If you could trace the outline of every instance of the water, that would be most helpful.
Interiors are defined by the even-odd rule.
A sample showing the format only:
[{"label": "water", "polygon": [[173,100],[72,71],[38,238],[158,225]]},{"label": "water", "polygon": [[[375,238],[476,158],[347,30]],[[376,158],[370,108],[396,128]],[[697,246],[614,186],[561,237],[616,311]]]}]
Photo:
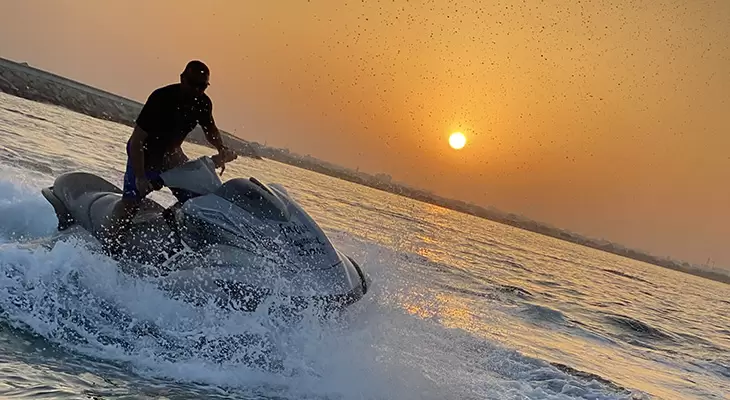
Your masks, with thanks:
[{"label": "water", "polygon": [[[0,94],[0,393],[1,397],[111,398],[374,399],[696,399],[730,399],[730,286],[600,252],[267,160],[240,159],[229,166],[224,177],[249,176],[284,185],[341,248],[358,260],[373,277],[373,291],[338,318],[321,321],[311,314],[291,327],[272,317],[228,313],[214,308],[195,308],[168,298],[150,282],[133,279],[119,272],[113,261],[72,242],[61,242],[50,251],[24,246],[24,242],[54,233],[54,213],[39,192],[59,174],[70,170],[90,170],[120,185],[124,160],[124,143],[131,129],[52,107]],[[209,149],[185,144],[190,157],[212,153]],[[173,200],[165,190],[151,196],[165,205]],[[264,367],[268,361],[280,364],[274,371]],[[267,340],[242,341],[251,334]]]}]

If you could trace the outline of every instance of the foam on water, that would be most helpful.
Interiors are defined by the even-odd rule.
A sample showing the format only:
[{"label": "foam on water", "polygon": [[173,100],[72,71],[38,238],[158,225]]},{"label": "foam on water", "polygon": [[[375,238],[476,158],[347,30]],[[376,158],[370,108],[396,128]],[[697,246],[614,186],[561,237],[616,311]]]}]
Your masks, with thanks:
[{"label": "foam on water", "polygon": [[45,204],[46,202],[37,190],[37,185],[51,182],[50,178],[38,173],[5,166],[0,166],[0,191],[0,242],[25,237],[35,238],[52,233],[56,225],[55,216],[52,209]]},{"label": "foam on water", "polygon": [[[39,188],[52,182],[48,175],[3,166],[0,188],[0,274],[0,308],[8,324],[76,353],[124,366],[131,374],[148,379],[163,378],[178,382],[221,387],[245,396],[297,398],[440,398],[541,398],[550,399],[630,397],[629,393],[597,380],[573,375],[545,362],[527,357],[462,330],[446,328],[439,320],[407,311],[399,299],[418,296],[417,287],[398,271],[399,254],[375,244],[364,242],[340,232],[335,239],[361,259],[374,278],[374,290],[338,318],[321,320],[313,311],[295,323],[262,313],[243,315],[212,307],[196,308],[171,298],[150,280],[134,279],[118,271],[115,261],[88,250],[83,244],[64,240],[50,249],[22,247],[14,242],[53,234],[56,222],[52,209],[39,194]],[[429,304],[428,298],[418,300],[423,304]]]}]

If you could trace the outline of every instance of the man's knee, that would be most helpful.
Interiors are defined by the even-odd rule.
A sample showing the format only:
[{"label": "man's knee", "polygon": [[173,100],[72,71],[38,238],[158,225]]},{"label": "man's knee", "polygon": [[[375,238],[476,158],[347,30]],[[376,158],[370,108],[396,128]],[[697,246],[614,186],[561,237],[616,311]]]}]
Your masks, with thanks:
[{"label": "man's knee", "polygon": [[122,197],[121,201],[120,202],[123,208],[127,211],[132,212],[136,212],[139,208],[141,204],[142,200],[142,198],[138,196],[133,197],[129,196],[131,197]]},{"label": "man's knee", "polygon": [[121,200],[115,205],[113,215],[118,219],[125,219],[132,218],[136,213],[140,207],[141,199],[137,197],[129,196],[123,196]]}]

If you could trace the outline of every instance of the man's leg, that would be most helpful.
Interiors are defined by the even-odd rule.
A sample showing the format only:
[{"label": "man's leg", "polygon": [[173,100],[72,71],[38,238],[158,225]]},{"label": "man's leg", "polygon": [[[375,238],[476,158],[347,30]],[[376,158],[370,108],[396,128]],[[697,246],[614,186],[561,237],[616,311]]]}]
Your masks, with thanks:
[{"label": "man's leg", "polygon": [[103,242],[104,247],[111,253],[120,253],[124,240],[134,216],[139,209],[139,200],[131,198],[122,198],[114,207]]},{"label": "man's leg", "polygon": [[186,156],[181,147],[178,147],[166,153],[163,157],[163,169],[167,170],[175,168],[189,161],[188,157]]},{"label": "man's leg", "polygon": [[131,221],[138,210],[143,196],[137,191],[136,184],[136,179],[131,164],[128,159],[124,177],[123,192],[122,199],[115,206],[107,223],[106,231],[102,242],[105,248],[112,253],[117,253],[121,250],[124,239],[130,225]]}]

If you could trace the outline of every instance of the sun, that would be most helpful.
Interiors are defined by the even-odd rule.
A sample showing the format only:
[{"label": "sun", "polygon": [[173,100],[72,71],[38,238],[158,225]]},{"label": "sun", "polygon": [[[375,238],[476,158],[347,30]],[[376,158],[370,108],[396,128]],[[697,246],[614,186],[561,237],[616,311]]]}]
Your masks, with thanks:
[{"label": "sun", "polygon": [[449,145],[454,149],[461,149],[465,146],[466,142],[466,137],[460,132],[455,132],[450,135],[449,140]]}]

